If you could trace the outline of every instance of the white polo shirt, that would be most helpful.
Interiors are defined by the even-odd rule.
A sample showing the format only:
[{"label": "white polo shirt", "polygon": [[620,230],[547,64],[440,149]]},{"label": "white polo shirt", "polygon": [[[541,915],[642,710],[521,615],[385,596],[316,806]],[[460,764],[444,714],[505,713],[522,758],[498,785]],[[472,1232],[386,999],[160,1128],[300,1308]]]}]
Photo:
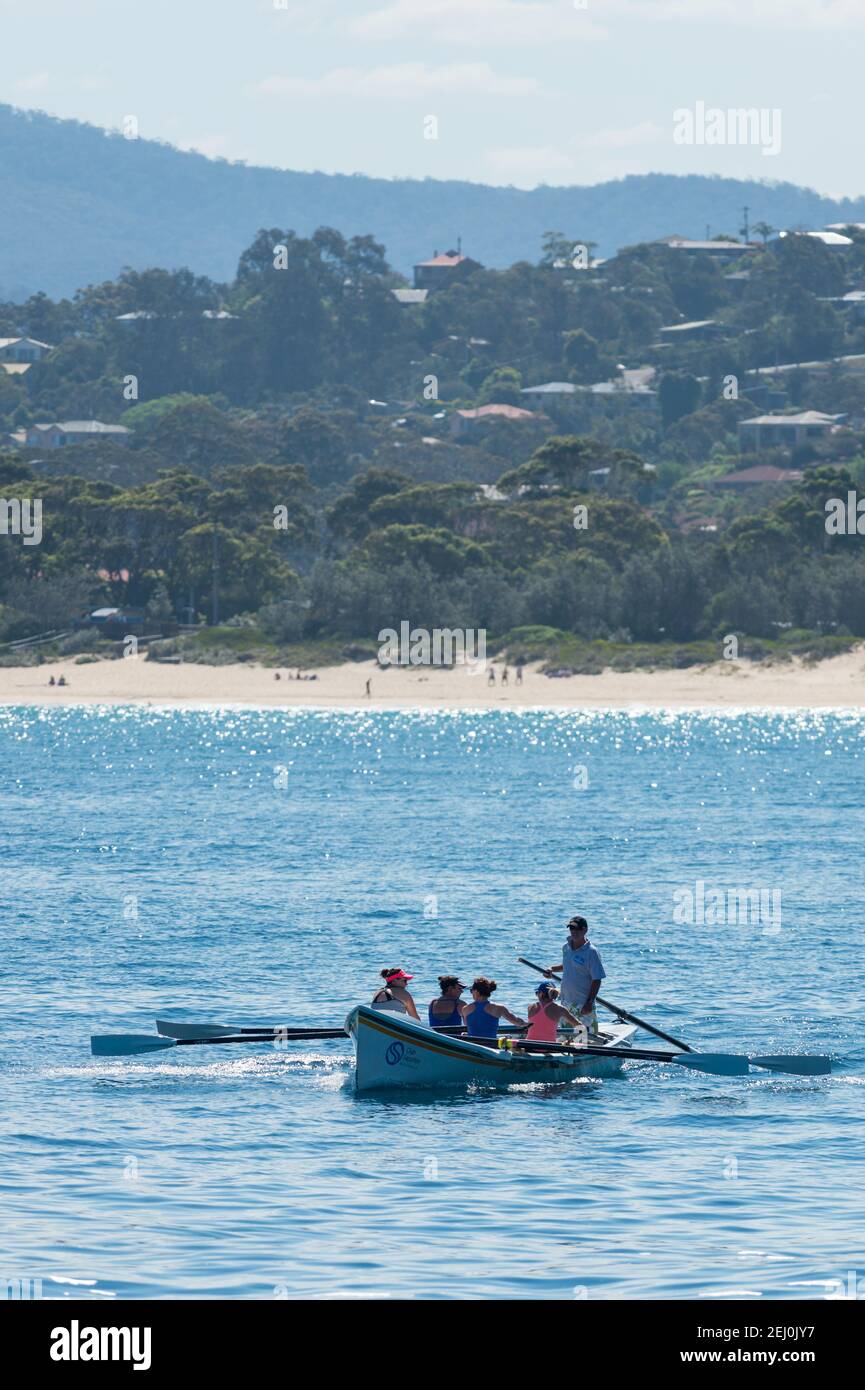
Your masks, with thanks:
[{"label": "white polo shirt", "polygon": [[598,951],[587,941],[578,949],[573,949],[567,940],[563,946],[562,960],[563,967],[560,1003],[573,1010],[581,1009],[588,997],[592,982],[605,979],[605,972]]}]

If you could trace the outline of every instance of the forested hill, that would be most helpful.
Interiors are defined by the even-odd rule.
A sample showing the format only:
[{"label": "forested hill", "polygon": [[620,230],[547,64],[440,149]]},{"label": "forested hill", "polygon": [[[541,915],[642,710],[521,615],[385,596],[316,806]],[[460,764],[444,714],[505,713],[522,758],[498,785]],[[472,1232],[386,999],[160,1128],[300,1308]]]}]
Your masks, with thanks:
[{"label": "forested hill", "polygon": [[375,228],[393,266],[406,273],[416,260],[453,245],[460,234],[465,252],[489,267],[503,267],[523,259],[537,261],[544,231],[555,230],[597,243],[599,254],[672,233],[693,236],[739,231],[742,205],[749,204],[751,219],[781,228],[865,219],[865,199],[834,201],[790,184],[768,185],[727,179],[662,175],[635,176],[591,187],[542,187],[529,191],[453,181],[385,179],[249,167],[181,151],[153,141],[127,139],[84,124],[0,106],[0,300],[19,300],[41,290],[56,297],[115,276],[124,267],[183,267],[223,281],[234,276],[238,247],[248,245],[261,226],[290,227],[305,236],[321,225],[334,227],[349,237]]}]

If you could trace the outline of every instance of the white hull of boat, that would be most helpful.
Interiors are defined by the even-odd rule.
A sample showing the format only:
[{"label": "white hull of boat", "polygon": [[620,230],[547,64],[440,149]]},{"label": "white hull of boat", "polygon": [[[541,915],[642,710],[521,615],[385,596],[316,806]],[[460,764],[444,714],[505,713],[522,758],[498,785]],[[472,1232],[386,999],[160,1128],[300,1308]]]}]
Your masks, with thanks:
[{"label": "white hull of boat", "polygon": [[[615,1075],[621,1068],[623,1059],[616,1057],[533,1054],[498,1050],[437,1032],[402,1015],[380,1011],[368,1006],[358,1006],[348,1015],[345,1026],[354,1043],[356,1056],[355,1084],[358,1091],[408,1087],[478,1086],[505,1087],[520,1084],[557,1084],[585,1078],[603,1078]],[[606,1046],[628,1047],[636,1028],[618,1024],[605,1030]]]}]

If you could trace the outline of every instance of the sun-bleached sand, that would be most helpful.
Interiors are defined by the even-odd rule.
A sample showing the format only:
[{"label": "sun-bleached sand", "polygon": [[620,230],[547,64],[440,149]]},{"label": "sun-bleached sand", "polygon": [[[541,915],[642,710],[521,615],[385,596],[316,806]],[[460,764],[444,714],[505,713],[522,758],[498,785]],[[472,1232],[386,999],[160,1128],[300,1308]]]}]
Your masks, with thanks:
[{"label": "sun-bleached sand", "polygon": [[[516,671],[510,668],[508,685],[501,685],[501,665],[495,664],[496,683],[489,686],[487,675],[462,668],[378,668],[374,662],[345,664],[318,669],[316,679],[294,680],[283,669],[277,681],[273,669],[242,663],[218,666],[154,663],[138,657],[76,665],[74,659],[33,667],[0,667],[0,704],[60,704],[137,703],[195,705],[309,706],[399,708],[485,708],[569,706],[589,708],[774,707],[865,707],[865,646],[851,652],[810,666],[798,661],[778,665],[725,662],[682,670],[615,672],[550,679],[535,666],[525,668],[522,686],[516,683]],[[65,676],[65,687],[49,686],[49,678]]]}]

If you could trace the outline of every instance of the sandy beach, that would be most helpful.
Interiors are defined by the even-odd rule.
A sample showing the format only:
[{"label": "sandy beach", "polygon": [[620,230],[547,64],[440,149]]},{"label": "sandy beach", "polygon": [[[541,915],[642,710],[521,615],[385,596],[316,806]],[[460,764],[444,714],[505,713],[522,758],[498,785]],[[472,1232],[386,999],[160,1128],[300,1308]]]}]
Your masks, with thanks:
[{"label": "sandy beach", "polygon": [[[523,683],[519,686],[512,667],[507,685],[501,684],[501,667],[495,665],[496,685],[490,685],[486,674],[472,674],[467,669],[413,668],[379,669],[375,663],[347,663],[318,670],[315,679],[291,680],[284,669],[277,680],[273,669],[240,663],[230,665],[162,664],[136,658],[78,664],[72,659],[35,667],[0,668],[0,703],[10,705],[127,703],[279,706],[481,708],[569,706],[590,708],[669,707],[865,707],[865,647],[814,665],[795,662],[777,665],[724,662],[681,670],[615,672],[550,679],[536,667],[525,667]],[[49,685],[50,677],[65,677],[66,686]]]}]

